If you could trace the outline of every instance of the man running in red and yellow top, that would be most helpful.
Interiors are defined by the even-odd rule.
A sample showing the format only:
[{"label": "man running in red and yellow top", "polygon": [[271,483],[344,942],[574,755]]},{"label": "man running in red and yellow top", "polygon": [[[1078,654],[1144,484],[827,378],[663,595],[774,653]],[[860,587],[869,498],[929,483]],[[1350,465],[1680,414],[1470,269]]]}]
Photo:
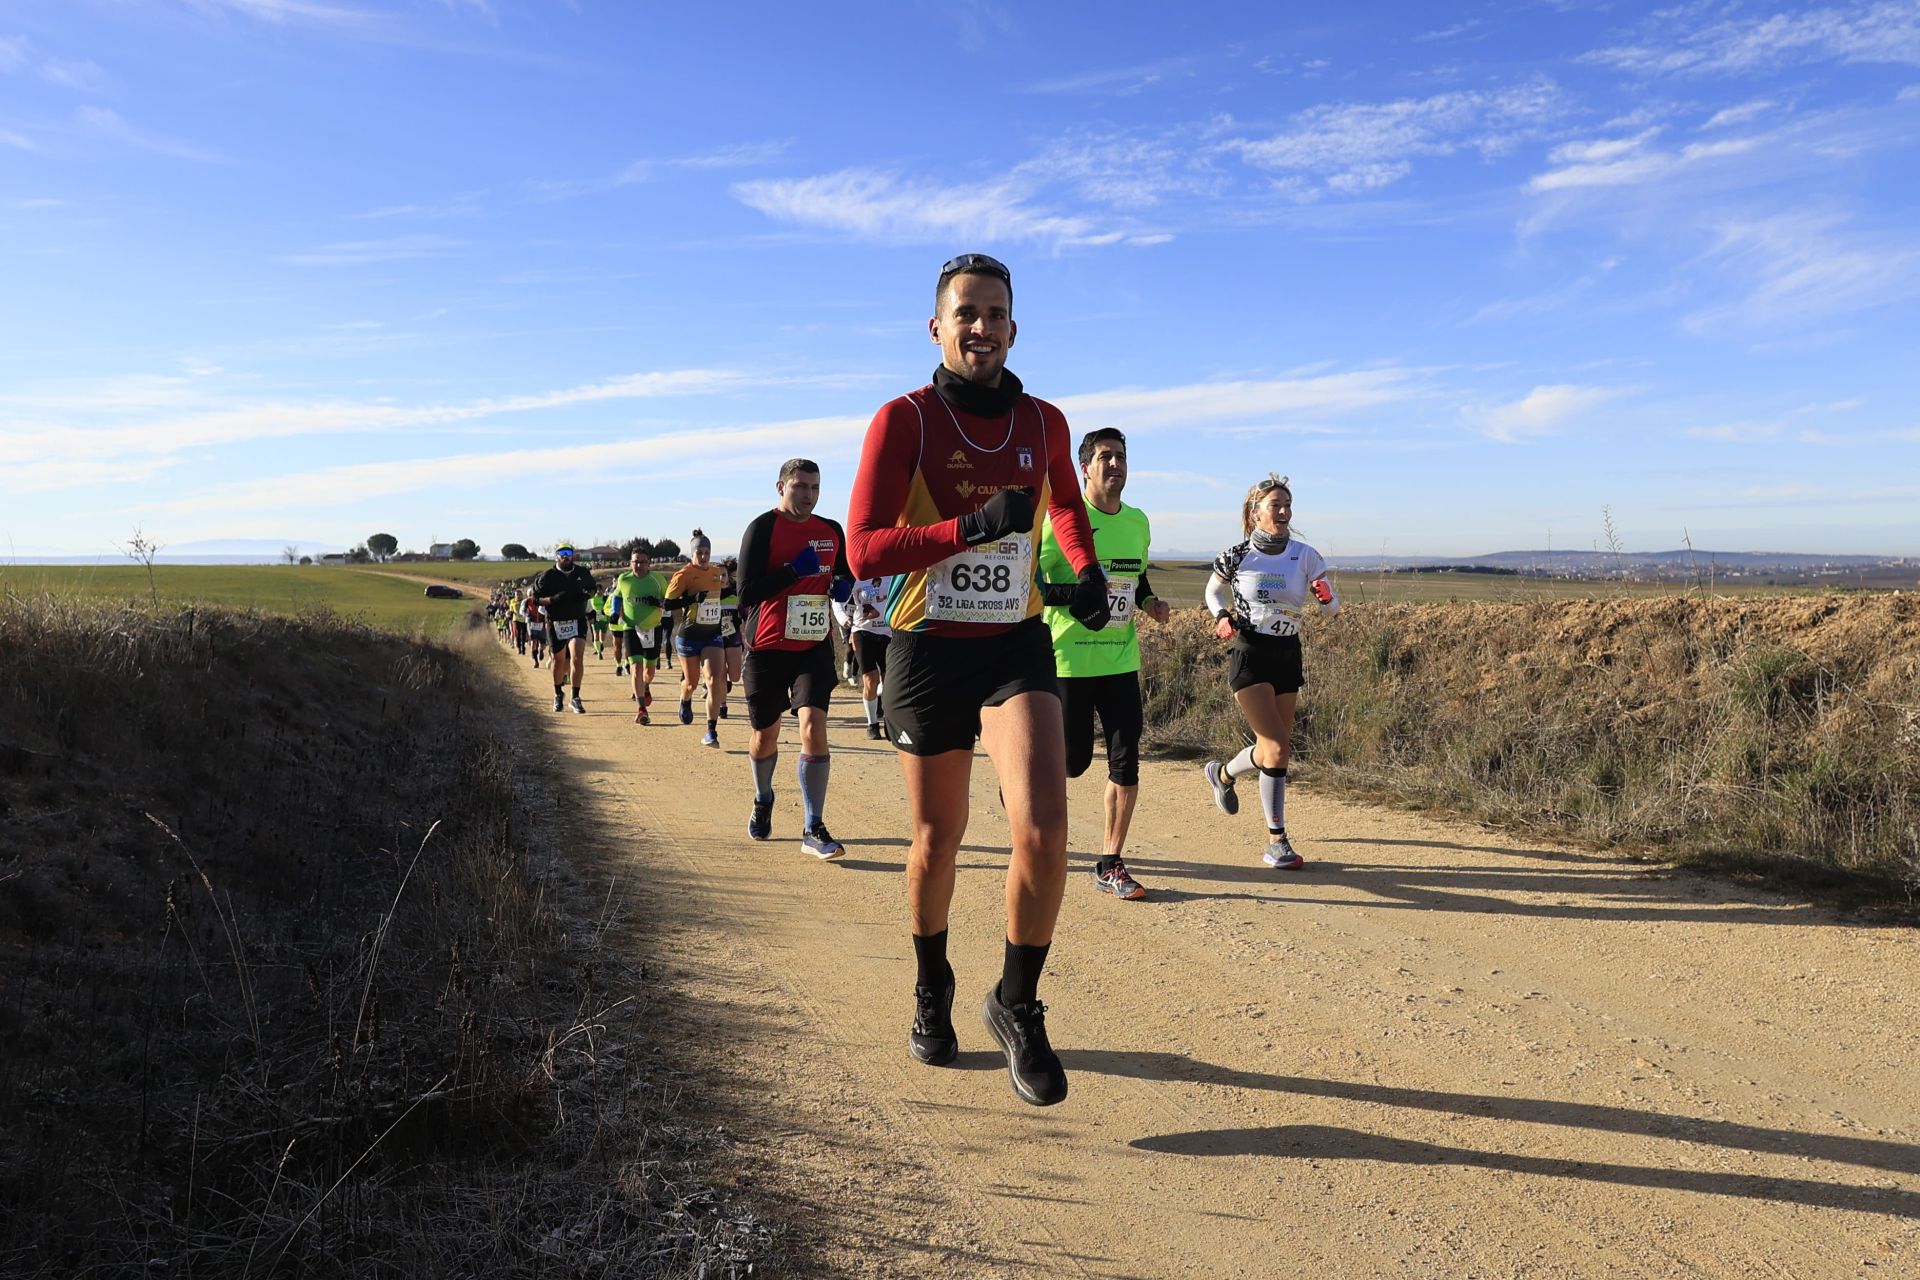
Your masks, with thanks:
[{"label": "man running in red and yellow top", "polygon": [[824,816],[830,765],[825,716],[837,678],[830,632],[830,599],[845,599],[852,587],[844,532],[838,523],[813,513],[820,494],[820,468],[810,460],[795,457],[782,464],[777,483],[778,505],[755,519],[742,534],[738,563],[739,608],[746,649],[743,672],[752,735],[748,752],[756,790],[747,832],[756,841],[770,838],[780,720],[791,710],[798,715],[802,740],[797,776],[803,800],[802,849],[825,861],[842,857],[845,847],[827,831]]},{"label": "man running in red and yellow top", "polygon": [[982,1004],[982,1019],[1006,1055],[1015,1094],[1033,1105],[1057,1104],[1068,1093],[1065,1072],[1049,1043],[1037,986],[1054,930],[1065,882],[1067,830],[1064,734],[1052,649],[1035,584],[1034,514],[1044,508],[1079,581],[1072,612],[1090,629],[1104,626],[1110,607],[1079,490],[1067,422],[1056,407],[1028,396],[1004,363],[1015,336],[1010,272],[993,257],[966,253],[943,264],[928,332],[943,354],[931,384],[883,405],[869,426],[849,514],[851,558],[860,578],[894,574],[886,617],[893,632],[886,673],[885,729],[899,752],[915,831],[908,864],[908,893],[918,978],[910,1050],[919,1061],[945,1065],[958,1051],[950,1014],[955,980],[945,952],[956,855],[966,827],[973,748],[977,737],[995,768],[1013,836],[1005,896],[1008,919],[1002,975]]}]

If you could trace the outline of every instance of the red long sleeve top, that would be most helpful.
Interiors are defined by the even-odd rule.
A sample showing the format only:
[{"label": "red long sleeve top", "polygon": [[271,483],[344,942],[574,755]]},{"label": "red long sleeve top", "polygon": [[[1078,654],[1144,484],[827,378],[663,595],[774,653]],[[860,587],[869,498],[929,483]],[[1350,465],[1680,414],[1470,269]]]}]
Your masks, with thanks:
[{"label": "red long sleeve top", "polygon": [[[860,577],[896,576],[889,593],[886,618],[893,630],[964,636],[993,635],[1041,612],[1041,593],[1034,586],[1038,547],[1031,528],[977,548],[968,548],[958,522],[1004,488],[1026,486],[1036,489],[1035,512],[1050,514],[1061,548],[1077,572],[1097,563],[1070,445],[1070,430],[1062,412],[1048,403],[1022,393],[1008,418],[980,418],[952,405],[930,384],[881,406],[868,429],[849,508],[848,545],[853,571]],[[987,583],[969,597],[968,588]]]}]

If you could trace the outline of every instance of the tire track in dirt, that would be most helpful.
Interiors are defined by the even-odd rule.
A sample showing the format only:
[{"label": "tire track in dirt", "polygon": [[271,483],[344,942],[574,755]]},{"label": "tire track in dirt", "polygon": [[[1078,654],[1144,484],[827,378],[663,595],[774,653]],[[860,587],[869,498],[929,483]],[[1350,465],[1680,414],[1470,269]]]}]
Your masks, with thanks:
[{"label": "tire track in dirt", "polygon": [[[632,871],[619,891],[650,929],[687,1015],[675,1024],[691,1066],[717,1086],[751,1164],[741,1183],[780,1203],[816,1274],[952,1274],[1449,1276],[1900,1275],[1920,1271],[1920,1171],[1911,1094],[1920,1052],[1920,954],[1913,931],[1864,925],[1735,887],[1295,790],[1289,824],[1314,866],[1290,877],[1260,868],[1258,818],[1218,815],[1192,765],[1148,761],[1129,859],[1151,899],[1121,904],[1091,891],[1085,832],[1098,832],[1100,778],[1074,782],[1075,864],[1044,991],[1074,1094],[1044,1112],[1018,1103],[974,1009],[998,968],[1005,833],[985,760],[977,765],[952,927],[962,1057],[954,1070],[925,1069],[905,1054],[912,977],[901,872],[907,835],[896,760],[855,726],[858,701],[844,697],[830,731],[836,759],[829,818],[851,851],[842,864],[820,864],[798,852],[794,735],[785,735],[773,842],[746,839],[745,723],[722,721],[723,752],[696,746],[700,726],[633,726],[623,684],[590,657],[586,716],[551,717],[572,773]],[[550,677],[502,654],[500,662],[540,705]]]}]

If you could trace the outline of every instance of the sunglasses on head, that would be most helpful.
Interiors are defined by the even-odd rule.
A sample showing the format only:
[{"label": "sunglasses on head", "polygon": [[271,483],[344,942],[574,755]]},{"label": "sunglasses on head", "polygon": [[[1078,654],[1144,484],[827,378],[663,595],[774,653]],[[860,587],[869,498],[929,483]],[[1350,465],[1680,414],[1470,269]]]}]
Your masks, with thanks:
[{"label": "sunglasses on head", "polygon": [[949,259],[940,269],[941,278],[968,271],[981,271],[997,276],[1011,285],[1010,270],[998,260],[988,255],[975,253],[964,253]]},{"label": "sunglasses on head", "polygon": [[1271,477],[1258,483],[1254,489],[1255,495],[1262,495],[1276,489],[1284,490],[1290,493],[1290,485],[1287,477],[1271,478]]}]

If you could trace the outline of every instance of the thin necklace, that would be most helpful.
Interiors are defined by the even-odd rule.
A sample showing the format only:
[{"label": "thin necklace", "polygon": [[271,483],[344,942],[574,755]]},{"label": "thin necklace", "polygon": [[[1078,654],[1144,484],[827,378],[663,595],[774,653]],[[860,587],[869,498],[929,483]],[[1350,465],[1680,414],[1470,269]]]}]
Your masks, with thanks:
[{"label": "thin necklace", "polygon": [[960,425],[952,409],[947,403],[945,397],[936,393],[936,398],[947,412],[958,434],[972,447],[983,452],[998,452],[1006,447],[1010,442],[1020,401],[1016,400],[1015,404],[1010,411],[1007,426],[1007,433],[1001,444],[990,448],[974,442]]}]

